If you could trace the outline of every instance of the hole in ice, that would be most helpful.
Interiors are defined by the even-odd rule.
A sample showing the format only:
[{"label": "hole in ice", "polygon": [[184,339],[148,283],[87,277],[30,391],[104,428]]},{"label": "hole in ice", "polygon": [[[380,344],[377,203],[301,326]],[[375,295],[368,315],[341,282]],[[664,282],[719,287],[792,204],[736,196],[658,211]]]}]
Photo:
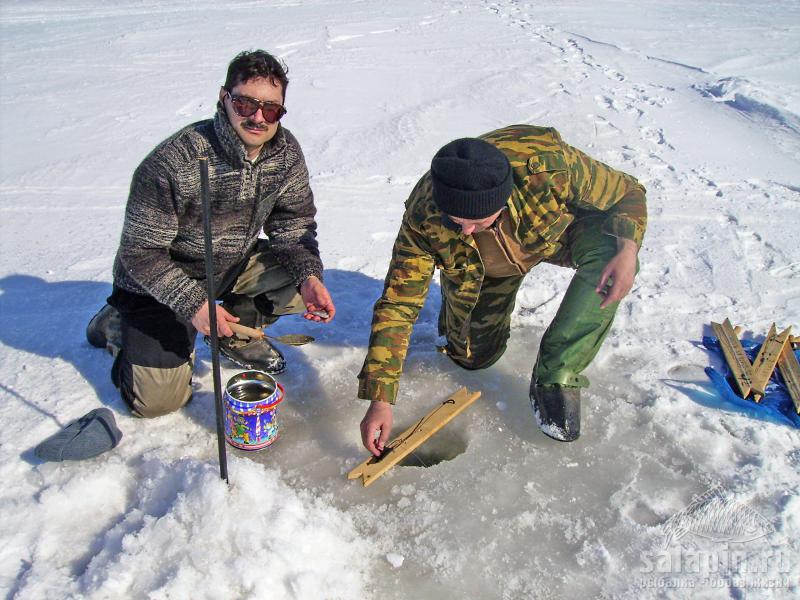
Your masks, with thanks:
[{"label": "hole in ice", "polygon": [[464,435],[456,431],[448,431],[446,428],[438,432],[410,454],[397,464],[401,466],[429,467],[452,459],[466,451],[468,443]]}]

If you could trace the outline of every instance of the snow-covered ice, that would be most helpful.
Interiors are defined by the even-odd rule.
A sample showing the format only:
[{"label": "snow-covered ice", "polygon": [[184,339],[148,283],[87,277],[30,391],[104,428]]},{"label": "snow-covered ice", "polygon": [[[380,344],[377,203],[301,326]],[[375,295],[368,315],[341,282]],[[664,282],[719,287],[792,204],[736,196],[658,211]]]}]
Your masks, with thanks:
[{"label": "snow-covered ice", "polygon": [[[514,0],[379,0],[109,1],[3,0],[0,11],[0,473],[0,588],[8,598],[384,598],[789,598],[800,591],[800,432],[731,407],[715,394],[701,369],[720,362],[698,343],[712,321],[728,317],[758,339],[771,325],[800,327],[800,4],[794,1]],[[319,210],[320,242],[338,315],[329,327],[287,317],[274,330],[317,336],[315,345],[289,349],[279,441],[267,451],[249,454],[229,449],[230,488],[218,479],[209,353],[199,343],[195,400],[182,412],[149,422],[130,417],[107,376],[111,358],[85,342],[84,327],[108,292],[131,172],[155,144],[187,123],[211,116],[228,61],[244,48],[265,48],[286,59],[290,79],[285,122],[303,145]],[[555,126],[566,141],[637,177],[647,186],[650,220],[636,286],[619,311],[613,332],[587,373],[593,385],[584,395],[582,438],[571,445],[550,440],[537,429],[528,400],[529,377],[539,338],[553,315],[571,274],[550,265],[536,268],[519,291],[509,352],[487,372],[464,372],[436,352],[436,289],[416,325],[394,421],[396,433],[461,385],[482,391],[483,398],[417,451],[418,456],[365,489],[344,475],[365,457],[357,428],[366,406],[356,398],[356,375],[364,356],[373,301],[378,297],[405,198],[436,150],[449,140],[522,122]],[[686,534],[665,552],[666,522],[717,484],[769,521],[773,529],[755,541],[723,542]],[[125,437],[115,451],[81,463],[41,464],[30,449],[58,428],[100,405],[112,408]],[[685,561],[736,550],[752,560],[730,565],[729,578],[707,581]],[[238,371],[223,362],[223,381]]]}]

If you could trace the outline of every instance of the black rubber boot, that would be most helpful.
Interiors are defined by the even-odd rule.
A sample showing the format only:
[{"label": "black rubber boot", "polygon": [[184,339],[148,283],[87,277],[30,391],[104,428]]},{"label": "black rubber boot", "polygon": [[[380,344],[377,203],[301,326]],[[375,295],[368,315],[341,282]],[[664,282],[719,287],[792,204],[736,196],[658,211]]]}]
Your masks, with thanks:
[{"label": "black rubber boot", "polygon": [[90,321],[87,327],[86,334],[87,340],[92,346],[107,349],[113,356],[117,355],[121,346],[121,319],[118,310],[106,303]]},{"label": "black rubber boot", "polygon": [[580,434],[580,388],[555,385],[549,386],[531,385],[530,398],[536,420],[543,433],[556,440],[569,442],[577,439]]}]

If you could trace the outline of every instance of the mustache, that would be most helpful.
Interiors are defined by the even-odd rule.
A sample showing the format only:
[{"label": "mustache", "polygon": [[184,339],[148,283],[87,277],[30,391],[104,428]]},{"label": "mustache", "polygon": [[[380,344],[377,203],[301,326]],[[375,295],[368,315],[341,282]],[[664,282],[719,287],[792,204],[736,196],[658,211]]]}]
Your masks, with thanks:
[{"label": "mustache", "polygon": [[242,124],[244,127],[262,130],[267,130],[267,124],[263,123],[258,123],[249,119],[247,119],[242,122]]}]

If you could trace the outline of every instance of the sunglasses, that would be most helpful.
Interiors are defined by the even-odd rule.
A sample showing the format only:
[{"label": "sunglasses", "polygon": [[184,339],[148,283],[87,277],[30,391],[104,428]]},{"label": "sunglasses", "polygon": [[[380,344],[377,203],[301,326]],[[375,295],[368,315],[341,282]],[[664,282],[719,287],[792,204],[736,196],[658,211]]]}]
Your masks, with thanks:
[{"label": "sunglasses", "polygon": [[263,102],[246,96],[232,95],[229,91],[227,94],[231,101],[231,105],[234,111],[238,116],[247,118],[251,117],[261,110],[264,119],[267,123],[272,124],[276,123],[285,115],[287,111],[285,107],[277,103],[266,101]]}]

